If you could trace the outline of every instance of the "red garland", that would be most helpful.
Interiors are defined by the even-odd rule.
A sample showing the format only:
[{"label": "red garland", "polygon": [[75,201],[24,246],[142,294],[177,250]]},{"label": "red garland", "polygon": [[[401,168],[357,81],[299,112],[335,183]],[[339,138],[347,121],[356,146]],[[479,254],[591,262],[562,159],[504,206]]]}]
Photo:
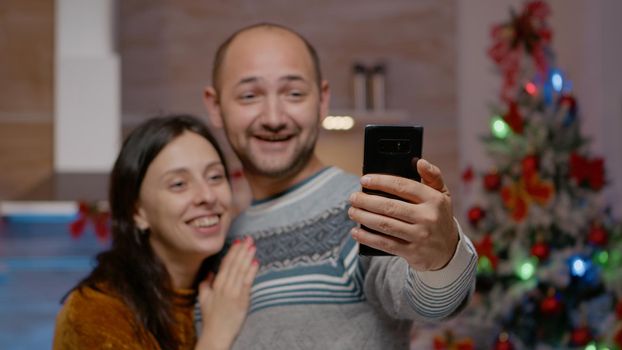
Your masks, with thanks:
[{"label": "red garland", "polygon": [[514,133],[518,134],[522,134],[524,129],[524,119],[520,112],[518,108],[518,104],[514,101],[510,101],[509,104],[507,113],[503,116],[503,120],[507,123]]},{"label": "red garland", "polygon": [[522,13],[518,15],[512,12],[510,21],[502,24],[493,26],[491,33],[493,43],[487,53],[499,67],[503,76],[503,85],[501,95],[502,100],[509,102],[512,90],[515,86],[520,67],[521,49],[531,55],[539,71],[543,73],[548,69],[545,48],[551,41],[552,33],[546,24],[546,20],[550,13],[550,7],[543,1],[529,1],[525,6]]}]

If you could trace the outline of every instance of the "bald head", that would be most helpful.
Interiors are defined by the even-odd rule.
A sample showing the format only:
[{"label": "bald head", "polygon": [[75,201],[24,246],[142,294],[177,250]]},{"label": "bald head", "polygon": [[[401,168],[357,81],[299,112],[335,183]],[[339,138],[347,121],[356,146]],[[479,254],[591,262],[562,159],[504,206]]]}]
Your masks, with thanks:
[{"label": "bald head", "polygon": [[247,34],[252,34],[258,32],[262,32],[294,36],[298,40],[304,45],[312,62],[316,81],[318,88],[320,88],[322,79],[319,57],[314,47],[300,34],[286,27],[280,25],[268,23],[259,23],[241,29],[234,33],[221,44],[216,52],[212,70],[212,84],[216,91],[220,91],[222,84],[222,69],[226,62],[229,48],[235,40]]}]

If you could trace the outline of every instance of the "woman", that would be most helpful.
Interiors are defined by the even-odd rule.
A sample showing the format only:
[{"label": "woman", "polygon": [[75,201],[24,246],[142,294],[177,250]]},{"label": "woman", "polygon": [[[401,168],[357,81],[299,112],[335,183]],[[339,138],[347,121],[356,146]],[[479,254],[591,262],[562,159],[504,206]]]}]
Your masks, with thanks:
[{"label": "woman", "polygon": [[[226,349],[230,347],[245,318],[248,307],[250,289],[259,265],[254,258],[255,248],[251,238],[234,242],[222,260],[215,275],[217,255],[221,250],[232,218],[232,196],[224,157],[214,138],[200,121],[190,116],[172,116],[149,120],[134,130],[125,141],[111,173],[109,198],[112,220],[112,244],[109,250],[98,255],[96,268],[72,290],[58,316],[54,339],[54,349],[86,349],[101,348],[124,349]],[[193,307],[198,294],[203,323],[198,340],[193,325]]]}]

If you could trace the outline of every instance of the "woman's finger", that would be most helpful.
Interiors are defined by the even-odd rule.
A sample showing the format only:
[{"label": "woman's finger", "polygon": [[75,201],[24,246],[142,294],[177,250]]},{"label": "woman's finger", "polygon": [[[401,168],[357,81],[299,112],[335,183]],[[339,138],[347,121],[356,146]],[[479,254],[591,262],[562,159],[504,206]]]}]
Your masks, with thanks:
[{"label": "woman's finger", "polygon": [[213,285],[215,289],[219,289],[225,285],[226,285],[228,276],[229,276],[231,271],[233,262],[237,259],[237,257],[241,251],[241,246],[243,245],[242,240],[236,239],[232,244],[226,254],[223,258],[216,276]]},{"label": "woman's finger", "polygon": [[255,254],[256,248],[253,241],[249,238],[241,252],[237,258],[230,271],[230,275],[228,279],[228,283],[227,287],[234,292],[238,292],[242,287],[243,282],[246,274],[248,270],[251,266]]}]

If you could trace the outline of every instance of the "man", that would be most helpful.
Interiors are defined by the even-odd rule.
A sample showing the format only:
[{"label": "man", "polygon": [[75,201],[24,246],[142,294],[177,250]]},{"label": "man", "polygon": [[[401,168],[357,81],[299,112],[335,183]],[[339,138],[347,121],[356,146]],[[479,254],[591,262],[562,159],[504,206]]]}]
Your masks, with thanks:
[{"label": "man", "polygon": [[[249,235],[254,238],[261,267],[253,287],[249,315],[234,347],[238,349],[407,349],[413,320],[441,320],[455,314],[466,302],[474,287],[477,256],[468,238],[462,234],[452,215],[451,199],[438,168],[423,159],[416,163],[423,183],[386,175],[367,175],[359,179],[336,168],[323,165],[314,153],[321,118],[327,114],[330,94],[328,82],[322,79],[318,57],[312,46],[296,32],[278,25],[260,24],[240,30],[223,43],[216,54],[213,70],[213,86],[206,88],[204,96],[210,119],[215,126],[223,127],[233,150],[240,159],[253,195],[253,203],[235,222],[230,233],[233,238]],[[390,257],[359,257],[357,242],[395,254]],[[385,191],[407,199],[403,201],[365,194],[360,191],[361,184],[367,188]],[[381,231],[385,236],[369,233],[358,227],[357,223]]]}]

